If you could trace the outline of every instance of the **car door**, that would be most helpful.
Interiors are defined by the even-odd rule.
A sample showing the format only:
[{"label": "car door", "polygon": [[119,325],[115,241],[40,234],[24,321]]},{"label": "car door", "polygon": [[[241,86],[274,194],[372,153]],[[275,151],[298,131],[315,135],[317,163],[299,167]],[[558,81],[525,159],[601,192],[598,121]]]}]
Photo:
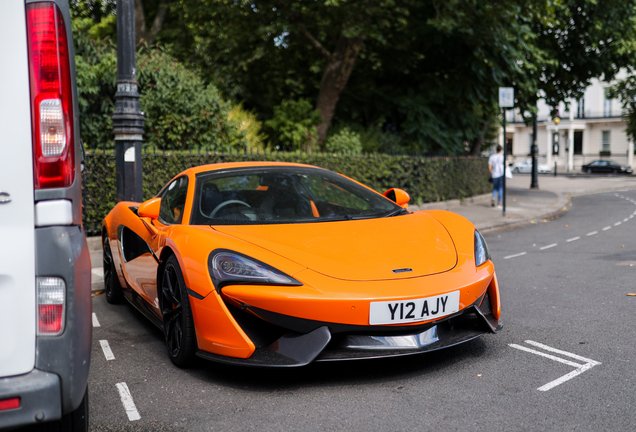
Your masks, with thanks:
[{"label": "car door", "polygon": [[122,225],[118,226],[118,236],[122,259],[122,267],[132,288],[148,302],[152,305],[156,314],[161,317],[157,295],[157,271],[159,263],[159,255],[169,226],[181,223],[187,194],[188,180],[187,176],[182,176],[172,181],[162,192],[159,219],[151,221],[140,218],[135,220],[127,226]]},{"label": "car door", "polygon": [[[34,184],[28,58],[24,2],[11,1],[3,5],[3,12],[0,16],[0,39],[12,43],[0,43],[0,57],[3,65],[0,83],[0,126],[2,133],[0,140],[0,237],[2,245],[0,249],[0,304],[4,305],[0,318],[0,377],[27,373],[34,368],[36,353],[36,314]],[[14,19],[20,16],[24,19]]]}]

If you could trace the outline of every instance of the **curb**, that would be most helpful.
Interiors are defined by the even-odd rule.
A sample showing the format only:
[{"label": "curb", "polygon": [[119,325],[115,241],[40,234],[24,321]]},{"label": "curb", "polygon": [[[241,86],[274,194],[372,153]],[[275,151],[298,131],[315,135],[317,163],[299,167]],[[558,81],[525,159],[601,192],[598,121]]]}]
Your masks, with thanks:
[{"label": "curb", "polygon": [[535,215],[526,217],[519,220],[513,220],[495,221],[490,224],[479,224],[482,225],[477,227],[481,232],[493,230],[499,228],[531,223],[536,219],[551,219],[565,212],[570,203],[569,197],[561,193],[553,192],[557,197],[557,201],[549,207],[537,211]]}]

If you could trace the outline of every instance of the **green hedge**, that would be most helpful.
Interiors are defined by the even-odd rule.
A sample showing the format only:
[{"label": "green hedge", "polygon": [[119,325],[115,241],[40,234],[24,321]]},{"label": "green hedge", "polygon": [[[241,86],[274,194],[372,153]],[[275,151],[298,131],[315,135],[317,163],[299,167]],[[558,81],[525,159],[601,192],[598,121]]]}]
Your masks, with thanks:
[{"label": "green hedge", "polygon": [[[343,155],[284,153],[273,153],[269,154],[236,155],[160,154],[143,154],[143,191],[144,199],[148,199],[155,195],[165,183],[181,171],[193,166],[212,163],[246,161],[270,161],[293,162],[315,165],[341,173],[361,182],[380,192],[393,187],[403,188],[411,195],[411,204],[420,205],[427,202],[433,202],[465,198],[489,192],[490,188],[487,159],[451,157],[434,158],[403,156],[373,155]],[[84,223],[87,233],[94,234],[99,232],[103,218],[116,203],[115,157],[111,154],[88,154],[84,174]]]}]

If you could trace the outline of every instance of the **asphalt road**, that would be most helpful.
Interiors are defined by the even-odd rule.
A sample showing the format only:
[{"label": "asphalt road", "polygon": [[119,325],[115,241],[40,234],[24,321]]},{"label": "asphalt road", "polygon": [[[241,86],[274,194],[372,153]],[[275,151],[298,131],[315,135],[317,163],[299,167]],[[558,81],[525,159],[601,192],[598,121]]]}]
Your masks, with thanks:
[{"label": "asphalt road", "polygon": [[[392,359],[310,365],[301,369],[279,370],[239,368],[202,361],[193,368],[184,371],[174,367],[166,356],[162,334],[129,305],[108,305],[103,295],[93,298],[95,318],[93,353],[89,384],[92,431],[347,430],[525,431],[529,430],[624,431],[636,430],[636,351],[636,295],[636,264],[636,190],[574,197],[570,208],[555,219],[484,233],[497,269],[502,295],[504,328],[498,335],[487,335],[454,348],[421,355]],[[113,358],[107,360],[102,340],[107,342]]]}]

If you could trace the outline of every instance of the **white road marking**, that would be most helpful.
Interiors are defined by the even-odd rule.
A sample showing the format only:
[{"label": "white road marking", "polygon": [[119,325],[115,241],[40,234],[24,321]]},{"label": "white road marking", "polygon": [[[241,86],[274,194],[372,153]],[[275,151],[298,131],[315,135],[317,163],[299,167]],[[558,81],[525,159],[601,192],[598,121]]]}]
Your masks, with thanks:
[{"label": "white road marking", "polygon": [[528,340],[524,342],[546,351],[556,353],[583,362],[583,364],[578,363],[559,357],[519,345],[515,344],[509,344],[510,347],[534,354],[562,363],[575,367],[575,370],[563,376],[540,387],[536,390],[543,391],[547,391],[579,375],[597,365],[601,364],[600,362],[593,360],[571,353],[564,351],[536,342]]},{"label": "white road marking", "polygon": [[140,415],[135,405],[131,394],[126,383],[124,382],[115,384],[119,392],[122,403],[125,409],[127,415],[130,421],[140,420]]},{"label": "white road marking", "polygon": [[106,359],[107,361],[114,360],[115,358],[107,340],[101,340],[99,341]]},{"label": "white road marking", "polygon": [[586,236],[590,236],[598,234],[598,231],[592,231],[594,232],[587,233]]},{"label": "white road marking", "polygon": [[622,224],[622,222],[620,221],[615,223],[614,222],[614,226],[618,226]]},{"label": "white road marking", "polygon": [[540,248],[540,250],[543,250],[548,249],[554,247],[558,245],[557,243],[552,243],[554,244],[547,245]]},{"label": "white road marking", "polygon": [[608,230],[612,228],[611,226],[607,226],[603,228],[602,227],[602,231],[604,231]]},{"label": "white road marking", "polygon": [[627,222],[629,219],[630,218],[626,218],[622,220],[624,221],[622,222]]},{"label": "white road marking", "polygon": [[574,237],[566,240],[566,242],[570,242],[578,240],[582,237],[578,236],[576,237]]},{"label": "white road marking", "polygon": [[522,253],[513,254],[513,255],[506,256],[502,259],[508,259],[525,255],[528,253],[526,252],[520,252]]},{"label": "white road marking", "polygon": [[95,313],[93,311],[92,316],[92,323],[93,327],[99,327],[101,326],[99,322]]}]

